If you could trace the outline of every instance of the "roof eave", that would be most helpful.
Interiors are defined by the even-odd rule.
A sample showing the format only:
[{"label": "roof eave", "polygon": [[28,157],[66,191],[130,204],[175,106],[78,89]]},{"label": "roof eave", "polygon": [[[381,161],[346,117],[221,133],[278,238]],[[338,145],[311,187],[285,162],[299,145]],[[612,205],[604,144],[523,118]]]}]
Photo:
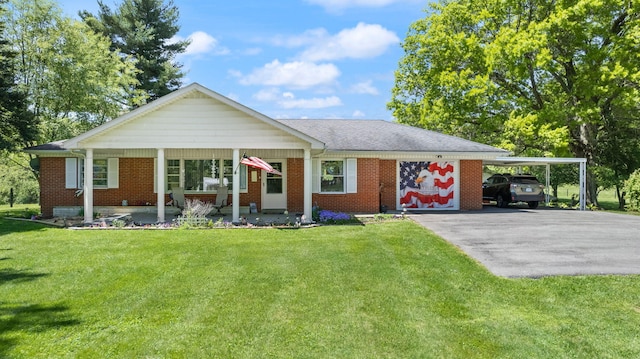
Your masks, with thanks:
[{"label": "roof eave", "polygon": [[357,150],[346,150],[328,149],[322,153],[321,157],[350,157],[392,159],[433,158],[445,160],[494,160],[509,154],[507,151],[483,151],[479,152],[467,151],[379,151]]}]

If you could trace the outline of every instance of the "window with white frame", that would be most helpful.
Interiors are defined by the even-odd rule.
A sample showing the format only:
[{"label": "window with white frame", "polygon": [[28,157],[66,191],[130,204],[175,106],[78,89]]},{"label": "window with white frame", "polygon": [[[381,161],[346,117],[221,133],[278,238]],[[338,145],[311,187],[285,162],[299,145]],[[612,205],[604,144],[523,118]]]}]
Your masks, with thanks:
[{"label": "window with white frame", "polygon": [[172,159],[167,161],[167,165],[166,169],[167,173],[167,180],[166,182],[167,190],[180,187],[180,160]]},{"label": "window with white frame", "polygon": [[[103,159],[93,159],[93,188],[118,188],[119,184],[119,158],[105,158]],[[84,184],[84,159],[80,158],[65,158],[65,188],[74,189],[82,188]]]},{"label": "window with white frame", "polygon": [[320,191],[324,193],[331,193],[333,192],[338,193],[345,192],[345,180],[344,175],[345,171],[344,166],[344,161],[340,160],[323,160],[321,163],[321,178]]},{"label": "window with white frame", "polygon": [[207,160],[184,160],[184,189],[187,191],[214,191],[214,186],[219,184],[218,181],[213,180],[218,178],[217,173],[217,166],[215,166],[215,160]]},{"label": "window with white frame", "polygon": [[332,194],[339,193],[357,193],[357,158],[339,158],[335,159],[312,159],[312,193],[318,193]]},{"label": "window with white frame", "polygon": [[108,159],[93,159],[93,182],[94,188],[108,188]]},{"label": "window with white frame", "polygon": [[[205,160],[199,159],[168,159],[166,167],[166,190],[170,190],[178,187],[183,187],[185,191],[200,192],[215,192],[218,186],[222,185],[227,186],[230,192],[233,188],[233,175],[234,169],[232,160],[227,160],[209,159]],[[239,167],[240,183],[240,191],[247,191],[247,168],[244,164]]]}]

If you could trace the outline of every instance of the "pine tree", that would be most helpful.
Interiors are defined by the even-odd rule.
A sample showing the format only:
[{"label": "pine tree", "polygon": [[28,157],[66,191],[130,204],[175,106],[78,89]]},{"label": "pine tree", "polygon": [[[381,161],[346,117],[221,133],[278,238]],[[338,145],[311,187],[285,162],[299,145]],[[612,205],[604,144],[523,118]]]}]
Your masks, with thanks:
[{"label": "pine tree", "polygon": [[97,16],[83,10],[80,15],[87,24],[97,32],[103,34],[112,40],[112,49],[117,49],[124,55],[133,57],[137,60],[136,67],[139,71],[136,76],[140,84],[137,88],[146,92],[149,96],[148,102],[167,94],[181,86],[184,74],[181,70],[181,65],[175,62],[175,58],[178,54],[183,53],[190,41],[182,41],[174,42],[170,41],[179,31],[178,21],[179,13],[172,0],[125,0],[115,11],[101,1],[97,1],[100,9]]}]

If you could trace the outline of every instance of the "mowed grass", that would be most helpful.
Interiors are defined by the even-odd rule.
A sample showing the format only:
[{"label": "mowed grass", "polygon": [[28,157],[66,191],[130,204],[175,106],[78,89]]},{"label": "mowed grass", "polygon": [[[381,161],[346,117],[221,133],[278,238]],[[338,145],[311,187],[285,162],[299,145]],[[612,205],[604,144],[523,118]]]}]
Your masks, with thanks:
[{"label": "mowed grass", "polygon": [[0,357],[15,358],[626,358],[640,357],[640,277],[631,276],[552,277],[537,279],[508,279],[496,277],[447,242],[409,220],[362,226],[332,226],[295,230],[262,229],[202,230],[72,230],[49,228],[27,222],[0,219]]}]

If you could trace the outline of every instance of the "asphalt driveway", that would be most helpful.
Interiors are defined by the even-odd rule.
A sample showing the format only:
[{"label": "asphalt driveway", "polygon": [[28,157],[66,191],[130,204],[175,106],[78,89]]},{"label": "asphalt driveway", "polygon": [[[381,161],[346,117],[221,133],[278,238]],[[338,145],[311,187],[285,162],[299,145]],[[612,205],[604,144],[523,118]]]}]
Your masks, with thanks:
[{"label": "asphalt driveway", "polygon": [[555,275],[640,274],[640,217],[636,216],[595,211],[581,211],[543,208],[534,210],[521,208],[498,208],[486,205],[482,211],[441,212],[415,215],[414,219],[435,233],[458,247],[485,266],[496,275],[507,277],[537,277]]}]

